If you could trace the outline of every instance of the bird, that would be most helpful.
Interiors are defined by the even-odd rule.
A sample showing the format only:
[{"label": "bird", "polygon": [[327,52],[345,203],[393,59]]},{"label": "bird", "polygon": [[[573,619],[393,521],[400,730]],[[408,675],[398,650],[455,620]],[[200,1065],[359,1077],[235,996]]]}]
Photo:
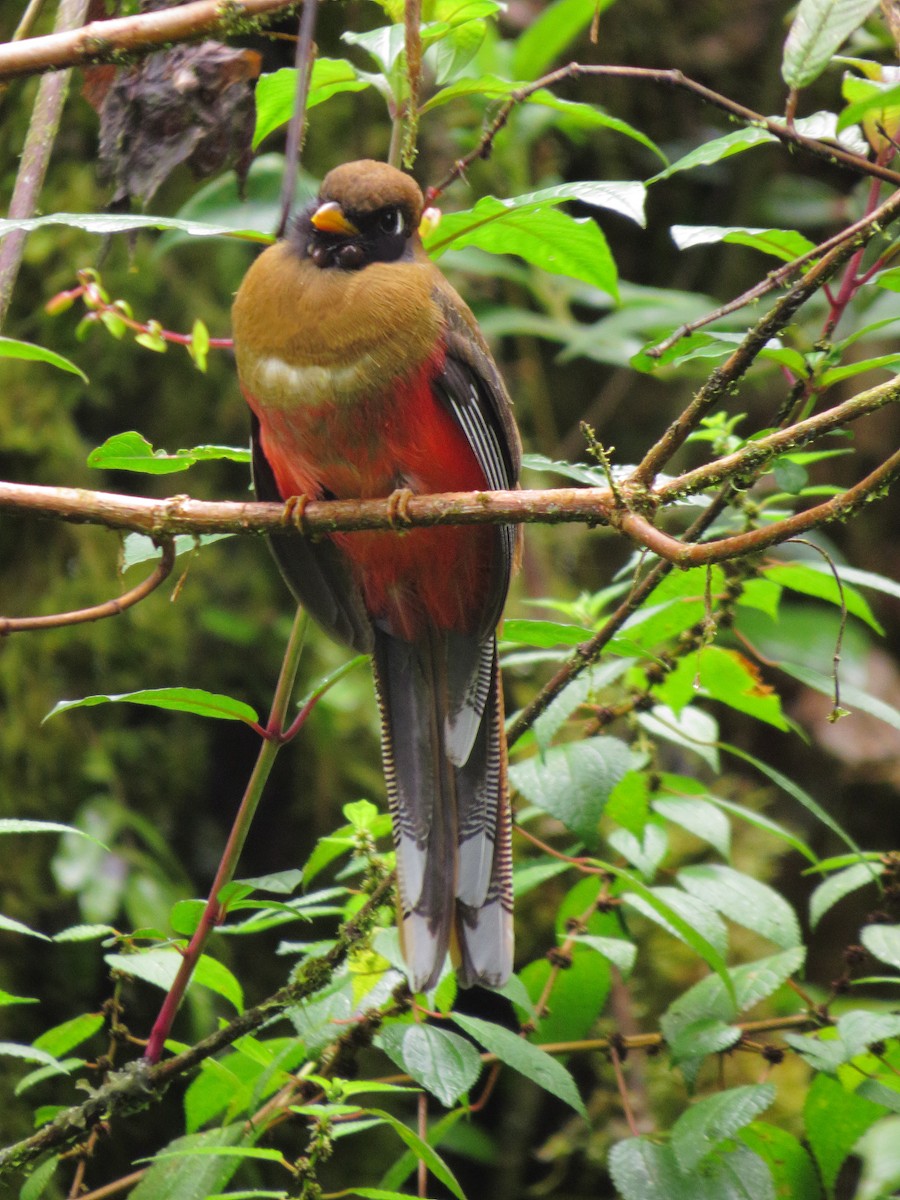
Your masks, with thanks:
[{"label": "bird", "polygon": [[[425,212],[423,192],[411,176],[384,162],[365,160],[338,165],[324,177],[317,199],[294,217],[284,236],[255,259],[237,291],[231,316],[239,384],[251,411],[252,466],[256,495],[265,501],[396,498],[449,491],[503,490],[518,487],[521,447],[510,398],[473,313],[424,251],[420,230]],[[396,852],[400,941],[413,992],[429,991],[442,976],[449,951],[460,985],[501,987],[513,967],[511,827],[502,695],[495,636],[520,551],[520,528],[501,524],[332,533],[314,540],[293,534],[272,534],[270,546],[294,598],[338,642],[371,656],[381,721],[383,765]]]}]

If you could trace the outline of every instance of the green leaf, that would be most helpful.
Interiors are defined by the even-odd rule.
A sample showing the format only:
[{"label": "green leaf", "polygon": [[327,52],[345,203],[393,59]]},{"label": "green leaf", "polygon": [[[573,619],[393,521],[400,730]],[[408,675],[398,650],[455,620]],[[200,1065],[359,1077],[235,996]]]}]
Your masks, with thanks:
[{"label": "green leaf", "polygon": [[487,1021],[453,1012],[453,1020],[466,1032],[506,1065],[521,1073],[548,1092],[568,1104],[587,1120],[587,1113],[572,1077],[564,1067],[547,1053],[506,1029]]},{"label": "green leaf", "polygon": [[741,153],[756,146],[777,141],[776,137],[765,128],[750,126],[705,142],[648,180],[648,186],[667,178],[676,173],[683,171],[714,164],[730,156]]},{"label": "green leaf", "polygon": [[676,225],[671,227],[671,235],[677,247],[682,250],[698,246],[722,242],[746,246],[789,262],[815,248],[815,244],[796,231],[761,228],[705,225],[699,226]]},{"label": "green leaf", "polygon": [[37,1063],[47,1067],[53,1068],[60,1073],[65,1073],[64,1067],[54,1056],[39,1048],[5,1041],[1,1041],[0,1046],[0,1057],[4,1056]]},{"label": "green leaf", "polygon": [[803,1110],[807,1137],[827,1189],[831,1192],[842,1165],[863,1132],[887,1112],[886,1108],[845,1089],[838,1081],[825,1074],[817,1074],[807,1092]]},{"label": "green leaf", "polygon": [[876,0],[801,0],[796,12],[784,46],[781,71],[786,84],[793,89],[801,89],[808,86],[826,69],[835,53],[846,39],[862,24],[877,6]]},{"label": "green leaf", "polygon": [[[105,960],[111,969],[141,980],[168,992],[184,959],[175,947],[155,947],[138,953],[113,953],[105,955]],[[200,956],[191,979],[191,984],[200,984],[224,997],[240,1012],[243,1008],[243,992],[238,980],[223,964],[205,954]]]},{"label": "green leaf", "polygon": [[724,811],[738,817],[757,828],[783,841],[814,864],[818,861],[812,850],[799,838],[779,824],[762,814],[709,793],[706,798],[712,803]]},{"label": "green leaf", "polygon": [[0,914],[0,930],[8,932],[21,934],[27,936],[35,937],[48,942],[52,940],[44,934],[32,929],[27,924],[6,916]]},{"label": "green leaf", "polygon": [[[604,1008],[612,983],[612,974],[606,957],[585,946],[577,945],[572,950],[570,968],[557,973],[552,989],[553,1003],[535,1024],[535,1031],[528,1039],[537,1044],[576,1040],[587,1037]],[[545,956],[526,965],[521,972],[521,978],[530,999],[531,1016],[525,1018],[534,1022],[534,1006],[544,994],[551,978],[552,964]],[[624,951],[635,948],[629,943],[615,938],[603,938],[601,942],[619,941]],[[558,932],[557,937],[562,940],[563,935]]]},{"label": "green leaf", "polygon": [[878,960],[896,968],[900,970],[900,925],[868,925],[861,930],[861,942],[872,955]]},{"label": "green leaf", "polygon": [[842,580],[840,589],[831,573],[825,574],[808,564],[796,562],[788,564],[776,564],[765,568],[765,577],[788,589],[824,600],[836,605],[841,605],[841,591],[848,612],[864,621],[881,635],[884,631],[872,613],[867,601],[850,583]]},{"label": "green leaf", "polygon": [[390,1126],[421,1161],[425,1163],[428,1169],[459,1200],[465,1200],[464,1194],[457,1180],[445,1162],[430,1145],[395,1117],[383,1110],[375,1109],[364,1109],[363,1111],[375,1116],[390,1125]]},{"label": "green leaf", "polygon": [[652,899],[626,892],[621,897],[625,903],[681,940],[685,940],[682,932],[683,926],[674,926],[667,915],[672,912],[678,915],[685,924],[708,942],[723,957],[728,950],[728,933],[724,924],[709,904],[674,887],[661,886],[648,889]]},{"label": "green leaf", "polygon": [[31,1004],[40,1002],[38,998],[18,996],[1,989],[0,990],[0,1007],[4,1007],[19,1004]]},{"label": "green leaf", "polygon": [[502,200],[489,196],[482,197],[472,209],[445,215],[437,228],[425,241],[426,250],[434,258],[440,257],[447,249],[476,244],[486,249],[492,248],[483,241],[490,241],[491,234],[486,232],[494,226],[514,221],[515,228],[522,229],[521,218],[523,214],[541,212],[566,201],[575,201],[616,212],[644,226],[644,185],[637,181],[611,182],[594,182],[586,181],[559,185]]},{"label": "green leaf", "polygon": [[699,981],[674,1001],[662,1017],[661,1026],[667,1043],[674,1044],[686,1029],[702,1021],[718,1020],[728,1022],[770,996],[788,979],[802,968],[805,958],[805,947],[797,947],[791,950],[727,970],[731,990],[726,989],[719,975],[711,975]]},{"label": "green leaf", "polygon": [[[123,571],[146,562],[157,561],[162,557],[162,550],[149,536],[135,533],[128,533],[124,540],[121,559],[121,566]],[[186,553],[195,553],[199,548],[235,536],[231,533],[194,535],[186,534],[174,536],[175,555],[178,557]]]},{"label": "green leaf", "polygon": [[226,459],[231,461],[250,462],[250,452],[248,448],[211,445],[204,445],[171,453],[161,450],[154,450],[151,444],[135,430],[112,436],[100,446],[91,451],[86,464],[95,469],[122,470],[158,475],[184,471],[198,462]]},{"label": "green leaf", "polygon": [[529,22],[516,41],[511,70],[514,78],[529,80],[537,79],[594,18],[596,14],[611,6],[614,0],[555,0],[538,13],[537,17]]},{"label": "green leaf", "polygon": [[[857,709],[882,721],[896,729],[900,729],[900,711],[893,705],[878,698],[840,678],[840,706],[851,709],[849,716]],[[779,669],[813,689],[833,698],[835,693],[835,683],[833,677],[823,674],[808,667],[781,661],[779,665]]]},{"label": "green leaf", "polygon": [[552,747],[543,755],[518,763],[510,769],[510,779],[514,787],[531,802],[560,820],[586,843],[595,844],[598,836],[597,826],[610,794],[615,786],[638,761],[634,753],[624,742],[608,735]]},{"label": "green leaf", "polygon": [[0,823],[0,836],[7,834],[34,833],[59,833],[76,835],[85,838],[106,851],[107,847],[101,842],[84,831],[72,826],[55,822],[29,819],[11,818],[1,818]]},{"label": "green leaf", "polygon": [[766,884],[723,864],[704,864],[684,868],[678,874],[678,880],[685,890],[702,900],[737,924],[750,929],[785,949],[791,949],[801,944],[802,937],[798,920],[792,907],[780,894]]},{"label": "green leaf", "polygon": [[668,837],[664,823],[653,820],[647,820],[639,836],[626,828],[612,830],[607,836],[608,843],[621,854],[647,879],[652,878],[668,850]]},{"label": "green leaf", "polygon": [[638,719],[643,728],[653,736],[695,753],[715,772],[719,772],[718,735],[718,725],[712,716],[693,706],[687,706],[677,715],[665,705],[657,705],[649,712],[641,712]]},{"label": "green leaf", "polygon": [[653,800],[650,805],[656,813],[681,827],[695,836],[710,843],[726,858],[730,857],[731,826],[728,820],[717,806],[701,796],[667,796],[663,795]]},{"label": "green leaf", "polygon": [[58,1059],[86,1041],[104,1026],[104,1016],[100,1013],[88,1013],[68,1020],[46,1031],[34,1040],[33,1045]]},{"label": "green leaf", "polygon": [[841,899],[862,887],[877,882],[878,878],[877,873],[871,866],[865,863],[855,863],[850,866],[831,875],[816,887],[810,898],[809,905],[811,927],[815,929],[822,917]]},{"label": "green leaf", "polygon": [[181,687],[149,689],[115,695],[99,694],[76,700],[60,700],[43,720],[46,721],[57,714],[77,708],[94,706],[106,703],[131,703],[226,720],[240,720],[248,723],[258,723],[258,715],[249,705],[227,696],[208,692],[200,689]]},{"label": "green leaf", "polygon": [[722,743],[722,748],[730,754],[751,764],[789,795],[795,799],[824,825],[838,836],[855,854],[858,859],[863,853],[852,837],[823,808],[796,783],[783,774],[756,757],[732,745]]},{"label": "green leaf", "polygon": [[57,943],[75,943],[100,939],[118,934],[113,926],[103,924],[77,924],[61,931],[53,936],[53,941]]},{"label": "green leaf", "polygon": [[[297,71],[292,68],[283,68],[274,72],[261,75],[255,88],[256,123],[252,144],[255,149],[271,132],[290,121],[295,104]],[[362,91],[371,85],[372,80],[347,60],[318,57],[314,61],[307,100],[307,109],[313,108],[338,93]]]},{"label": "green leaf", "polygon": [[[204,1200],[225,1186],[242,1164],[241,1152],[250,1152],[257,1133],[244,1122],[237,1122],[226,1126],[187,1135],[170,1142],[167,1149],[153,1159],[147,1172],[130,1194],[130,1200],[199,1200]],[[275,1151],[265,1151],[262,1156],[283,1161],[282,1155]]]},{"label": "green leaf", "polygon": [[578,645],[588,640],[594,631],[588,627],[566,623],[549,621],[511,618],[503,623],[503,642],[546,648],[561,645]]},{"label": "green leaf", "polygon": [[513,254],[541,270],[579,280],[618,299],[617,268],[604,235],[592,218],[576,219],[553,207],[506,210],[502,202],[487,198],[471,210],[477,219],[468,229],[459,233],[451,244],[456,249],[472,245],[493,254]]},{"label": "green leaf", "polygon": [[451,1032],[431,1025],[386,1025],[375,1040],[400,1069],[408,1074],[447,1107],[452,1107],[475,1083],[483,1068],[480,1056],[470,1042]]},{"label": "green leaf", "polygon": [[697,1183],[692,1184],[682,1175],[670,1145],[661,1144],[646,1137],[632,1137],[613,1143],[609,1156],[609,1168],[616,1190],[626,1200],[698,1200]]},{"label": "green leaf", "polygon": [[599,666],[589,668],[581,673],[560,692],[536,720],[533,727],[538,746],[543,752],[547,749],[555,735],[569,717],[583,704],[602,689],[617,681],[629,668],[634,660],[624,659],[612,659]]},{"label": "green leaf", "polygon": [[43,362],[56,367],[61,370],[77,375],[87,384],[89,378],[79,367],[66,358],[46,348],[10,338],[0,336],[0,358],[12,358],[31,361]]},{"label": "green leaf", "polygon": [[[663,1145],[646,1138],[630,1138],[615,1144],[610,1153],[610,1170],[615,1186],[625,1200],[776,1200],[771,1172],[763,1160],[741,1143],[704,1161],[700,1169],[683,1174],[671,1145]],[[790,1200],[808,1200],[798,1196]]]},{"label": "green leaf", "polygon": [[780,699],[771,686],[765,683],[756,665],[737,651],[710,644],[681,659],[660,688],[656,689],[660,699],[676,712],[700,692],[732,708],[783,730],[789,729],[788,723],[782,713]]},{"label": "green leaf", "polygon": [[760,1157],[768,1166],[772,1174],[776,1195],[783,1200],[824,1200],[821,1184],[812,1159],[797,1137],[786,1130],[766,1122],[754,1121],[739,1132],[738,1136],[743,1144]]},{"label": "green leaf", "polygon": [[729,1089],[697,1101],[679,1117],[672,1128],[672,1146],[681,1169],[685,1172],[691,1172],[726,1139],[731,1137],[771,1105],[775,1099],[776,1090],[773,1084],[757,1084]]},{"label": "green leaf", "polygon": [[39,1164],[28,1176],[24,1182],[19,1193],[19,1200],[39,1200],[44,1194],[54,1175],[60,1159],[60,1155],[52,1155]]},{"label": "green leaf", "polygon": [[103,236],[141,229],[164,230],[177,230],[195,237],[222,237],[261,242],[270,242],[272,238],[250,229],[235,230],[212,224],[144,214],[83,213],[79,214],[53,213],[41,217],[0,220],[0,239],[17,229],[29,232],[52,225],[62,225],[79,228],[91,233]]}]

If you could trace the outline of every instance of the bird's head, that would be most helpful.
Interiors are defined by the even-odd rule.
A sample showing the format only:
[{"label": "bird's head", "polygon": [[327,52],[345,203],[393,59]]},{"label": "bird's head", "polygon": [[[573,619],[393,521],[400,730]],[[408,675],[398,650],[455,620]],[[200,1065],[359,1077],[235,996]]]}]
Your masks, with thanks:
[{"label": "bird's head", "polygon": [[412,178],[387,164],[371,160],[362,160],[337,167],[324,178],[317,200],[299,216],[291,236],[300,253],[322,269],[359,270],[372,263],[385,263],[412,259],[419,244],[418,231],[422,220],[424,203],[421,190]]}]

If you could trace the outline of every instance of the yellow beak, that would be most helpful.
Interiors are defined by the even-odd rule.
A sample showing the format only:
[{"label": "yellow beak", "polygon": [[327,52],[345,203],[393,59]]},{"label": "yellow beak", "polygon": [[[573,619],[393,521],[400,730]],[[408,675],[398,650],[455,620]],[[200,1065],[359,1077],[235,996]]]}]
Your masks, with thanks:
[{"label": "yellow beak", "polygon": [[338,202],[330,201],[321,205],[311,217],[311,222],[316,229],[322,232],[348,237],[356,236],[360,233],[355,225],[346,218]]}]

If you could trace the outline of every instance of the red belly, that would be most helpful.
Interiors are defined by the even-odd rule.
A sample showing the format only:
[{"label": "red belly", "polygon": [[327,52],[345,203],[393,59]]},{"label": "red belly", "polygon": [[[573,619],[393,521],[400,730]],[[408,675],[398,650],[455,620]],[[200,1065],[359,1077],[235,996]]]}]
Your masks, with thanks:
[{"label": "red belly", "polygon": [[[318,408],[301,405],[290,411],[252,405],[260,418],[262,447],[283,497],[305,494],[315,497],[327,495],[344,499],[385,497],[402,486],[420,494],[487,489],[486,478],[463,432],[433,391],[431,382],[442,363],[432,361],[386,396]],[[349,558],[369,612],[399,636],[412,639],[426,626],[467,633],[477,627],[483,606],[495,536],[489,527],[447,527],[442,528],[336,534],[332,537]]]}]

